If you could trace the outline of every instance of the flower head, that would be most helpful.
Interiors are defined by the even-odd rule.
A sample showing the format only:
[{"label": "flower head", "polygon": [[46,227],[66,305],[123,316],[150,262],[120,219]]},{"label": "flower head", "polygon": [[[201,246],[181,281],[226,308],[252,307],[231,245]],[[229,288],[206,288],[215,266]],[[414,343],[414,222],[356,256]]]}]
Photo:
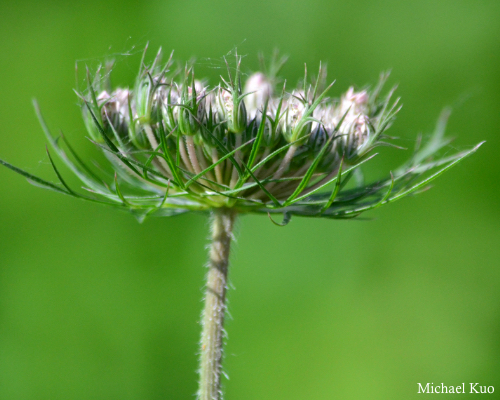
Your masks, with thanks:
[{"label": "flower head", "polygon": [[323,88],[324,70],[320,67],[317,81],[307,85],[307,72],[302,87],[289,91],[285,84],[282,90],[275,87],[276,77],[259,72],[250,75],[244,84],[240,65],[241,59],[237,58],[235,72],[214,87],[196,79],[192,68],[186,68],[183,75],[172,72],[172,57],[161,66],[159,53],[152,66],[142,68],[133,88],[117,88],[111,92],[104,89],[100,80],[87,75],[88,87],[80,96],[85,124],[92,141],[105,152],[115,171],[114,182],[107,182],[90,169],[69,147],[74,159],[69,157],[47,128],[36,105],[43,128],[52,147],[69,168],[79,177],[91,195],[80,194],[68,187],[54,164],[54,168],[63,186],[45,181],[2,161],[4,165],[26,176],[33,183],[65,194],[130,210],[141,219],[149,215],[173,215],[188,211],[203,211],[221,207],[233,208],[242,213],[283,213],[287,220],[293,214],[314,217],[341,218],[354,217],[365,211],[396,200],[424,188],[435,177],[473,152],[477,147],[444,159],[437,159],[434,154],[448,143],[443,137],[444,124],[440,123],[430,142],[415,151],[408,162],[382,179],[371,184],[346,186],[355,171],[376,155],[373,151],[376,147],[391,145],[385,132],[392,124],[399,109],[398,100],[391,100],[394,89],[382,96],[382,89],[388,75],[383,75],[376,88],[356,90],[352,87],[338,98],[327,96],[332,85]]}]

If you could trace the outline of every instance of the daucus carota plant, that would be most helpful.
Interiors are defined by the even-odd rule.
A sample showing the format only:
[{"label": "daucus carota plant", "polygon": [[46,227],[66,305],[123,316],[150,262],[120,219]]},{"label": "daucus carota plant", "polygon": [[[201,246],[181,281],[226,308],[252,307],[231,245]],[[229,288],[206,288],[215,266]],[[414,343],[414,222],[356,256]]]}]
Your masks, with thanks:
[{"label": "daucus carota plant", "polygon": [[259,72],[243,77],[238,56],[234,68],[227,68],[227,74],[215,88],[195,78],[193,67],[176,68],[171,57],[162,65],[160,51],[151,65],[146,66],[143,59],[134,87],[110,89],[109,74],[102,78],[99,68],[93,76],[87,71],[87,89],[77,93],[81,101],[84,120],[92,142],[104,152],[114,171],[114,179],[106,181],[77,155],[64,136],[57,138],[51,134],[35,102],[35,108],[46,136],[54,152],[82,182],[87,194],[67,186],[48,149],[48,157],[61,184],[51,183],[1,160],[2,164],[24,176],[35,185],[81,199],[131,211],[141,221],[150,216],[170,216],[192,211],[212,214],[212,240],[202,323],[198,399],[212,400],[221,398],[220,385],[228,263],[233,226],[237,215],[247,213],[267,214],[275,224],[272,214],[283,214],[283,221],[278,225],[286,225],[293,215],[315,218],[343,219],[356,217],[365,212],[426,189],[431,181],[477,150],[479,146],[444,158],[436,156],[450,141],[443,136],[448,113],[444,111],[434,133],[426,143],[419,143],[407,162],[381,179],[369,184],[351,178],[376,155],[373,150],[380,146],[394,146],[386,134],[400,108],[398,100],[392,100],[394,89],[383,92],[387,74],[383,74],[376,87],[357,90],[350,88],[339,98],[327,97],[332,84],[327,85],[325,71],[320,67],[316,80],[309,79],[307,70],[299,87],[291,90],[276,77],[284,59],[275,58],[267,73]]}]

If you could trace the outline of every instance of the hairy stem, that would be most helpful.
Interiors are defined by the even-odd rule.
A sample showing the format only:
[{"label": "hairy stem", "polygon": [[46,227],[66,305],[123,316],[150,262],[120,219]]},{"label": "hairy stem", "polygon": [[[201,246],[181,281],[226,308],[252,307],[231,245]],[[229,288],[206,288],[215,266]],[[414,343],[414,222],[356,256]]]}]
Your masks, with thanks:
[{"label": "hairy stem", "polygon": [[210,251],[209,270],[207,276],[207,282],[205,298],[205,305],[202,317],[201,353],[200,360],[198,400],[221,400],[220,380],[222,371],[221,366],[222,361],[224,332],[223,327],[226,308],[226,298],[228,263],[233,226],[236,214],[233,210],[222,208],[213,211],[212,230],[212,240]]}]

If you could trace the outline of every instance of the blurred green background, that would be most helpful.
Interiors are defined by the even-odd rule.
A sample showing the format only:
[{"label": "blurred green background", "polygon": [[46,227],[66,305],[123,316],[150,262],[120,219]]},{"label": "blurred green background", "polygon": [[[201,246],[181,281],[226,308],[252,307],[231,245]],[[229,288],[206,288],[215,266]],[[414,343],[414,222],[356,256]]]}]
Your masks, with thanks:
[{"label": "blurred green background", "polygon": [[[224,380],[228,400],[359,399],[417,399],[417,382],[451,385],[473,382],[495,387],[494,399],[500,392],[500,209],[499,205],[500,63],[500,4],[499,0],[339,1],[335,0],[173,1],[4,1],[0,1],[0,158],[54,181],[44,149],[45,141],[30,102],[36,96],[53,131],[63,130],[85,158],[99,158],[97,150],[88,142],[74,92],[76,60],[81,71],[113,54],[117,60],[116,84],[131,83],[140,63],[137,54],[150,40],[151,56],[160,45],[180,59],[198,58],[197,71],[217,82],[222,56],[237,47],[248,73],[258,67],[257,52],[271,53],[275,47],[292,57],[283,72],[291,83],[301,78],[305,61],[313,71],[321,60],[328,64],[330,78],[338,80],[331,93],[338,95],[353,84],[375,83],[380,71],[392,69],[391,83],[398,83],[404,107],[390,133],[401,137],[400,145],[412,147],[418,132],[430,133],[443,106],[455,105],[448,132],[457,138],[449,150],[454,151],[488,140],[479,152],[436,181],[431,191],[370,213],[371,221],[336,221],[295,219],[285,228],[277,228],[266,217],[246,216],[240,219],[232,258],[229,333],[225,366],[231,380]],[[0,171],[0,394],[1,400],[112,399],[129,400],[192,399],[196,389],[197,347],[208,230],[207,217],[198,214],[137,223],[132,216],[35,188],[4,167]],[[404,151],[389,150],[382,161],[373,163],[374,174],[384,174],[406,156]]]}]

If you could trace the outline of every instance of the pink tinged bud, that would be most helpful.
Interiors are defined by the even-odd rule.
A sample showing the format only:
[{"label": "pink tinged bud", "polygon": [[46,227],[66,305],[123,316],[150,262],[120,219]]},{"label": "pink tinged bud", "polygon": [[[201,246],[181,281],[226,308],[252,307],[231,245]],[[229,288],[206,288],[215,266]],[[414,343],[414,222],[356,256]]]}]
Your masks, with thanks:
[{"label": "pink tinged bud", "polygon": [[353,126],[366,125],[368,108],[367,105],[368,99],[368,95],[366,91],[357,92],[351,87],[342,98],[338,110],[337,118],[340,123],[341,118],[345,118],[340,129],[342,131],[351,131]]},{"label": "pink tinged bud", "polygon": [[357,92],[351,87],[342,97],[340,103],[336,108],[329,110],[330,116],[330,121],[332,121],[333,128],[337,130],[337,135],[339,135],[338,143],[340,151],[345,154],[348,159],[355,159],[362,151],[364,146],[369,138],[369,131],[368,127],[369,119],[367,115],[368,111],[368,103],[369,97],[366,91]]},{"label": "pink tinged bud", "polygon": [[99,104],[100,104],[105,101],[109,99],[110,97],[109,93],[107,91],[103,91],[97,96],[97,100]]},{"label": "pink tinged bud", "polygon": [[368,101],[368,94],[366,90],[361,91],[359,92],[355,92],[353,87],[350,87],[344,96],[344,99],[357,105],[366,105]]},{"label": "pink tinged bud", "polygon": [[117,89],[110,95],[105,91],[100,94],[97,99],[99,104],[102,105],[101,111],[101,115],[104,126],[108,126],[108,119],[116,130],[120,132],[122,125],[126,125],[126,120],[128,116],[128,101],[129,91],[126,89]]},{"label": "pink tinged bud", "polygon": [[[124,137],[128,134],[128,129],[130,122],[131,115],[130,117],[129,103],[130,93],[128,89],[121,89],[119,88],[114,91],[111,96],[111,100],[108,102],[104,108],[107,108],[106,112],[108,113],[108,117],[114,129],[119,136]],[[109,106],[109,110],[107,107]]]},{"label": "pink tinged bud", "polygon": [[344,95],[341,99],[340,106],[340,110],[341,116],[347,112],[351,116],[367,113],[368,93],[365,91],[357,92],[351,87]]},{"label": "pink tinged bud", "polygon": [[129,109],[128,105],[130,94],[129,90],[127,89],[118,89],[114,92],[113,97],[117,104],[117,110],[119,113],[121,118],[126,120],[129,116]]},{"label": "pink tinged bud", "polygon": [[[128,114],[127,110],[128,104],[128,90],[124,89],[118,89],[110,95],[106,90],[98,94],[96,98],[97,102],[97,109],[93,109],[92,112],[100,125],[106,132],[111,132],[111,126],[120,135],[124,134],[127,130],[127,120]],[[87,129],[93,140],[101,143],[103,140],[101,133],[87,107],[84,107],[83,109],[85,124],[86,122]]]},{"label": "pink tinged bud", "polygon": [[267,99],[271,97],[273,93],[273,88],[271,83],[263,73],[257,72],[249,77],[245,84],[244,93],[250,93],[244,99],[247,111],[251,119],[255,118],[256,114],[259,109],[262,109]]},{"label": "pink tinged bud", "polygon": [[345,127],[340,129],[339,133],[341,134],[341,141],[343,144],[343,151],[349,160],[355,159],[358,156],[363,153],[363,148],[369,138],[368,121],[368,117],[364,115],[359,115],[355,120],[350,121],[350,125],[342,125]]}]

